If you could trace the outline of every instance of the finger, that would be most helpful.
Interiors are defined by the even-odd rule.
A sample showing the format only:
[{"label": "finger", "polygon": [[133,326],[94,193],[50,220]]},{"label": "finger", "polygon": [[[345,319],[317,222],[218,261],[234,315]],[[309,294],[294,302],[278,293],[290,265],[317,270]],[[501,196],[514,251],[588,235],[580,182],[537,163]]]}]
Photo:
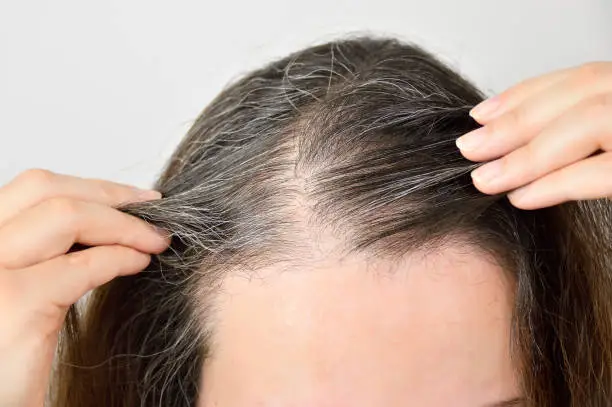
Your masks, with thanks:
[{"label": "finger", "polygon": [[499,159],[486,164],[473,171],[472,176],[476,187],[483,192],[489,194],[494,194],[514,189],[527,184],[549,173],[586,157],[599,150],[612,150],[612,120],[610,120],[612,109],[612,96],[599,96],[577,105],[566,114],[555,120],[527,144]]},{"label": "finger", "polygon": [[104,205],[90,202],[72,200],[64,198],[55,198],[44,202],[26,210],[15,217],[0,229],[0,267],[12,269],[26,267],[66,253],[75,242],[85,245],[123,245],[146,253],[158,253],[164,250],[169,244],[168,240],[144,221]]},{"label": "finger", "polygon": [[508,194],[508,198],[513,205],[522,209],[537,209],[559,204],[567,201],[593,199],[612,197],[612,153],[603,153],[555,171],[527,185]]},{"label": "finger", "polygon": [[19,271],[21,283],[24,288],[23,294],[29,296],[28,301],[35,304],[41,301],[49,302],[58,307],[65,308],[74,303],[90,290],[108,282],[115,277],[134,274],[144,269],[150,261],[150,256],[133,249],[121,246],[111,245],[113,246],[99,246],[61,256]]},{"label": "finger", "polygon": [[612,63],[607,68],[609,72],[602,68],[599,78],[594,72],[588,77],[584,74],[575,74],[526,99],[522,104],[500,116],[485,126],[475,130],[458,139],[457,143],[465,157],[474,161],[484,161],[493,159],[509,153],[530,141],[547,125],[553,120],[564,114],[574,106],[584,101],[597,96],[612,93]]},{"label": "finger", "polygon": [[523,81],[513,86],[501,93],[480,103],[470,111],[470,115],[477,121],[482,124],[486,123],[506,112],[515,108],[528,98],[561,80],[569,76],[577,67],[568,68],[540,75]]},{"label": "finger", "polygon": [[108,181],[85,179],[71,176],[56,174],[49,171],[36,169],[27,171],[18,176],[8,184],[0,189],[0,226],[18,213],[47,199],[58,197],[62,197],[85,201],[90,201],[112,206],[117,206],[124,203],[154,199],[158,199],[162,196],[158,192],[142,190],[129,186]]}]

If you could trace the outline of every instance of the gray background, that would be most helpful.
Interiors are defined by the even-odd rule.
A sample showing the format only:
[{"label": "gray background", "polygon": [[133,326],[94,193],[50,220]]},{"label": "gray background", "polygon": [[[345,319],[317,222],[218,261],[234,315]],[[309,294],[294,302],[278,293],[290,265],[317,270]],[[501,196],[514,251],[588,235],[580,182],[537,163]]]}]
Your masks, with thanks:
[{"label": "gray background", "polygon": [[430,0],[426,1],[394,0],[229,1],[79,0],[0,0],[0,185],[24,169],[34,167],[88,177],[103,178],[145,186],[150,185],[166,159],[201,109],[231,80],[273,58],[344,33],[367,32],[394,35],[420,44],[437,53],[492,94],[526,77],[591,60],[612,60],[612,0]]}]

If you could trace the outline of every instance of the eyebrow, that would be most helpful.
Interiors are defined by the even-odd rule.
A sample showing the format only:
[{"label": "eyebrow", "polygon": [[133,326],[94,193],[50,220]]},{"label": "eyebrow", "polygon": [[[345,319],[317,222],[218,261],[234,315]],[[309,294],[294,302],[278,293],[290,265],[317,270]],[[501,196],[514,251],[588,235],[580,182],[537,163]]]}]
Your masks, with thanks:
[{"label": "eyebrow", "polygon": [[488,404],[483,407],[514,407],[524,405],[524,399],[522,398],[512,398],[514,399],[504,400],[506,401],[497,402],[492,404]]}]

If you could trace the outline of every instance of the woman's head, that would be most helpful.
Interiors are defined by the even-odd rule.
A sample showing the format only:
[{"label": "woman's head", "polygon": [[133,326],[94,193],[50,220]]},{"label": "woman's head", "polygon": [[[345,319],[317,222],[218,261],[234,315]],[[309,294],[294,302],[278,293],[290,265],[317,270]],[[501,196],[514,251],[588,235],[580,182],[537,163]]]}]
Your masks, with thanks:
[{"label": "woman's head", "polygon": [[219,407],[250,406],[486,406],[518,398],[538,406],[604,406],[612,402],[611,235],[602,223],[612,221],[610,209],[604,202],[573,203],[534,212],[515,209],[503,196],[483,196],[472,185],[469,173],[476,165],[463,158],[453,143],[458,136],[478,126],[467,114],[483,97],[476,88],[420,48],[385,39],[355,38],[309,48],[252,73],[226,89],[202,112],[156,184],[164,199],[122,208],[173,233],[172,246],[139,275],[117,279],[94,293],[86,318],[70,312],[58,379],[71,384],[57,391],[62,405],[115,406],[147,405]]}]

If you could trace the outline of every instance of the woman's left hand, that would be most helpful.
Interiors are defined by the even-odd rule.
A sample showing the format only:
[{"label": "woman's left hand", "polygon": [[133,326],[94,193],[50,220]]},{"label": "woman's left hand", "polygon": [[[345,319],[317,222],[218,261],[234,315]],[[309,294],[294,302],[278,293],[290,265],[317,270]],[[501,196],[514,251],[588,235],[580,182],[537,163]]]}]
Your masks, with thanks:
[{"label": "woman's left hand", "polygon": [[458,139],[457,144],[464,156],[473,161],[491,161],[473,171],[472,176],[476,187],[484,193],[493,194],[509,191],[508,197],[514,206],[524,209],[535,209],[554,205],[567,201],[612,197],[612,62],[592,62],[584,65],[555,72],[525,81],[486,101],[472,109],[470,115],[484,126]]}]

